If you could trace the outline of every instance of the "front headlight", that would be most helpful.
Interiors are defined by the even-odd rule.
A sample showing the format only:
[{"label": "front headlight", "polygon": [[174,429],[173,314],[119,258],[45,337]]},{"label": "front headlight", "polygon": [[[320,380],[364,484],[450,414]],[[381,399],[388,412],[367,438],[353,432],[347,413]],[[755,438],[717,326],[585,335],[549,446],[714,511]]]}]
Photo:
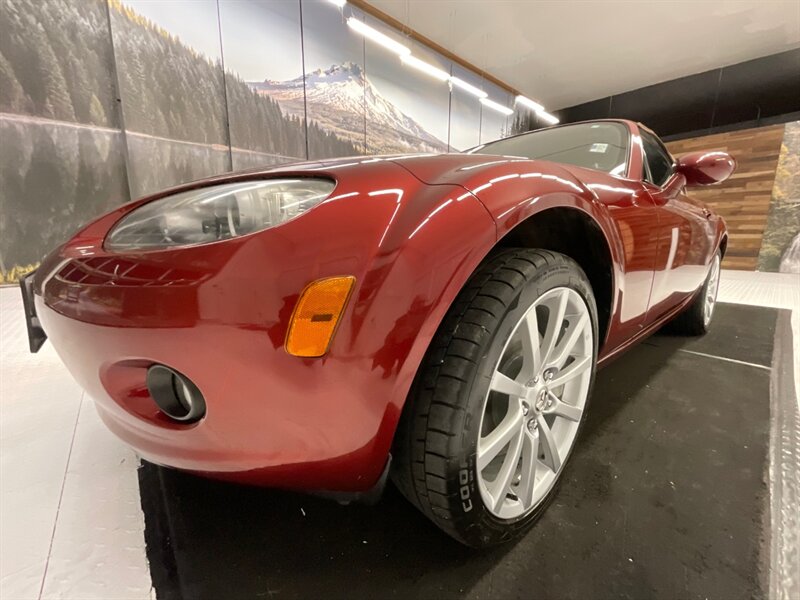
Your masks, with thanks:
[{"label": "front headlight", "polygon": [[248,234],[281,224],[309,210],[327,198],[335,187],[335,182],[325,179],[297,178],[293,179],[274,179],[223,184],[176,194],[143,205],[124,217],[108,234],[105,241],[106,250],[115,252],[158,249],[215,242]]}]

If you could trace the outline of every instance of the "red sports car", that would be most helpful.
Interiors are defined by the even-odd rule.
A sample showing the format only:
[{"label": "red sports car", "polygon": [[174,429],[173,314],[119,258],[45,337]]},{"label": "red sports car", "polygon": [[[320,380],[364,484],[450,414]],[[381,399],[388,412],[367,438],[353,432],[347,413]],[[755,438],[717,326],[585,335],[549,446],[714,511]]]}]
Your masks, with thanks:
[{"label": "red sports car", "polygon": [[668,321],[689,334],[703,334],[711,321],[727,236],[723,219],[685,194],[685,187],[720,182],[732,173],[736,162],[724,152],[696,153],[674,160],[654,133],[631,121],[603,120],[549,128],[489,143],[462,154],[390,156],[311,162],[225,175],[188,184],[127,204],[95,220],[50,255],[22,285],[32,350],[49,337],[69,370],[93,398],[105,424],[148,461],[226,480],[327,493],[342,500],[376,497],[390,474],[406,497],[450,535],[471,546],[486,546],[514,538],[533,524],[549,502],[584,421],[595,370]]}]

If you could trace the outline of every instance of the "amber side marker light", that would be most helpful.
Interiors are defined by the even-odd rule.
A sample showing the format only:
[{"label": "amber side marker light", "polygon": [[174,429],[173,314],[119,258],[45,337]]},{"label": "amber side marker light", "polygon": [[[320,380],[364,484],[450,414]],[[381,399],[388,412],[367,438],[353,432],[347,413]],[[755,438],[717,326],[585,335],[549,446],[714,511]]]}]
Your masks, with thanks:
[{"label": "amber side marker light", "polygon": [[321,279],[313,282],[304,289],[296,305],[290,322],[285,345],[286,350],[289,354],[300,357],[319,357],[324,355],[328,349],[355,282],[355,278],[350,276]]}]

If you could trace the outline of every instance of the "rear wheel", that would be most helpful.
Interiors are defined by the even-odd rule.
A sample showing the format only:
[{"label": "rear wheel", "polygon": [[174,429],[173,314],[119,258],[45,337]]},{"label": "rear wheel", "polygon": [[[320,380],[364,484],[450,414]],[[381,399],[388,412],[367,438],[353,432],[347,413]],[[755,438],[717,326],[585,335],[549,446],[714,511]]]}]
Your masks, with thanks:
[{"label": "rear wheel", "polygon": [[595,301],[585,274],[575,262],[561,254],[542,250],[514,249],[496,254],[477,271],[455,302],[436,335],[415,382],[397,434],[393,477],[403,493],[442,529],[467,545],[479,547],[500,543],[520,535],[539,518],[553,494],[584,421],[596,363],[597,347],[597,321]]},{"label": "rear wheel", "polygon": [[681,335],[700,336],[708,332],[713,317],[719,287],[721,256],[718,251],[711,262],[706,280],[703,286],[689,305],[668,324],[667,331]]}]

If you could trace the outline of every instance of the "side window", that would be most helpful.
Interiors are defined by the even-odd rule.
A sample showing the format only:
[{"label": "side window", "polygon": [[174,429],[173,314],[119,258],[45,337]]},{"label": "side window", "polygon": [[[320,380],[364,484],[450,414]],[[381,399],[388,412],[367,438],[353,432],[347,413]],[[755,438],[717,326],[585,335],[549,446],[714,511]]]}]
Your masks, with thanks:
[{"label": "side window", "polygon": [[641,130],[642,141],[645,154],[646,163],[648,168],[645,173],[645,179],[658,186],[662,186],[672,174],[673,162],[671,157],[655,136],[646,131]]}]

